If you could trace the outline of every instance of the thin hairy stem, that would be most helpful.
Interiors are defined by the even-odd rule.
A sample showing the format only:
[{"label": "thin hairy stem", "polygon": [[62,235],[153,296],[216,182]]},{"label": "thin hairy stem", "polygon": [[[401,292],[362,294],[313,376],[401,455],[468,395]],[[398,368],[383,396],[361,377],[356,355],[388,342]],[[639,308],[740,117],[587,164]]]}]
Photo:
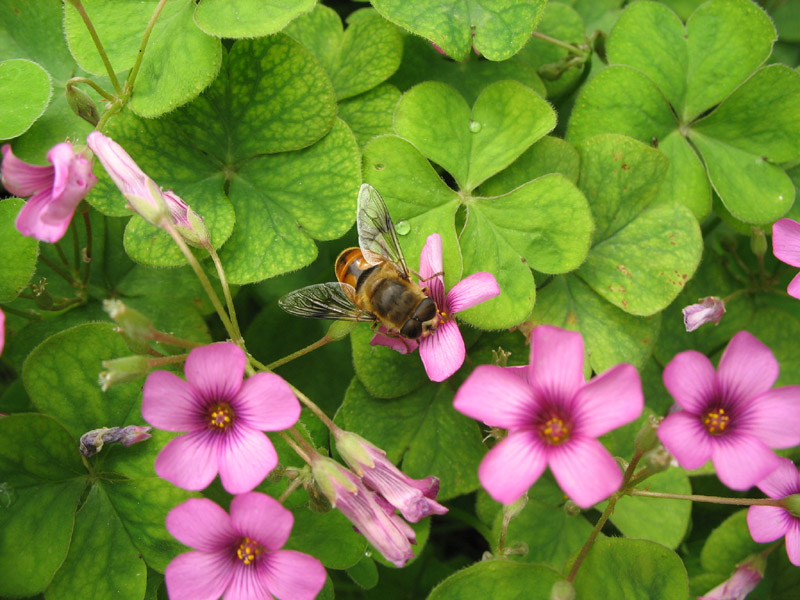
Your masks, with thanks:
[{"label": "thin hairy stem", "polygon": [[96,31],[91,21],[82,4],[81,0],[69,0],[79,13],[86,26],[102,60],[113,86],[117,94],[122,94],[122,88],[117,78],[113,68]]}]

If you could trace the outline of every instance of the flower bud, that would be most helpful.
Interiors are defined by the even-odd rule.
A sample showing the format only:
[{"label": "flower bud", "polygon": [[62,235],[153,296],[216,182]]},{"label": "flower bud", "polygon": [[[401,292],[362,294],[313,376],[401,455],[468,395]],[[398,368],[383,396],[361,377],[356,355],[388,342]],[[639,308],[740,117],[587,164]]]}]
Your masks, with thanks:
[{"label": "flower bud", "polygon": [[151,321],[141,313],[125,305],[121,300],[115,299],[108,299],[103,301],[103,308],[109,315],[120,327],[123,334],[135,342],[147,342],[153,339],[154,328]]},{"label": "flower bud", "polygon": [[508,505],[503,505],[503,516],[504,520],[510,520],[518,516],[528,503],[528,494],[524,493],[519,499]]},{"label": "flower bud", "polygon": [[793,494],[782,498],[781,503],[786,509],[789,512],[796,518],[800,518],[800,494]]},{"label": "flower bud", "polygon": [[656,433],[662,419],[654,415],[650,415],[647,421],[636,435],[634,441],[634,446],[637,452],[642,453],[648,452],[654,448],[660,443]]},{"label": "flower bud", "polygon": [[140,355],[135,355],[104,361],[102,363],[103,367],[108,370],[100,372],[98,382],[101,387],[102,391],[107,391],[108,388],[114,385],[135,380],[145,376],[149,371],[149,357]]},{"label": "flower bud", "polygon": [[661,445],[651,450],[644,455],[642,461],[647,468],[649,473],[653,474],[665,471],[670,467],[672,460],[672,455]]},{"label": "flower bud", "polygon": [[94,127],[98,125],[99,117],[95,102],[84,92],[75,85],[68,82],[66,86],[66,99],[69,106],[75,114],[89,123]]},{"label": "flower bud", "polygon": [[581,509],[573,500],[567,499],[563,507],[565,512],[569,516],[576,516],[581,513]]},{"label": "flower bud", "polygon": [[698,600],[742,600],[756,587],[763,577],[766,565],[766,561],[764,557],[760,555],[751,555],[750,557],[738,565],[731,577],[715,588],[704,595],[698,597]]},{"label": "flower bud", "polygon": [[176,229],[186,242],[198,248],[207,247],[210,243],[210,235],[203,218],[197,213],[184,201],[171,190],[166,190],[162,196],[170,212],[171,217]]},{"label": "flower bud", "polygon": [[555,583],[552,586],[549,598],[551,600],[575,600],[576,596],[576,593],[574,588],[570,582],[563,580]]},{"label": "flower bud", "polygon": [[760,257],[764,256],[767,251],[768,246],[766,236],[763,230],[759,227],[751,227],[751,237],[750,242],[752,251],[756,256]]},{"label": "flower bud", "polygon": [[700,304],[694,304],[687,306],[682,309],[686,331],[689,332],[694,331],[704,324],[711,322],[718,324],[726,310],[724,301],[715,296],[699,298]]},{"label": "flower bud", "polygon": [[101,428],[89,431],[81,436],[80,441],[80,453],[86,457],[90,457],[100,452],[105,444],[120,443],[126,447],[150,438],[151,427],[147,426],[141,426],[132,425],[124,427]]},{"label": "flower bud", "polygon": [[330,326],[325,336],[334,341],[340,340],[346,337],[354,330],[358,323],[354,321],[334,321]]}]

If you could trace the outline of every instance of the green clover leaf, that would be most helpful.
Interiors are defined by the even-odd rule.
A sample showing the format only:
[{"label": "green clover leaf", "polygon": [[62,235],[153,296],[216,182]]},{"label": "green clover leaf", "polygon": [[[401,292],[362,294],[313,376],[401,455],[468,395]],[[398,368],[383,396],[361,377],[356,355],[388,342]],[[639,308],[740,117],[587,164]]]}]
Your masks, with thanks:
[{"label": "green clover leaf", "polygon": [[0,140],[14,138],[28,130],[43,113],[49,103],[52,94],[50,76],[44,68],[32,61],[21,59],[14,59],[0,62],[0,111],[4,116],[0,126]]},{"label": "green clover leaf", "polygon": [[320,4],[309,13],[298,18],[285,29],[286,33],[312,51],[327,71],[334,86],[338,100],[356,96],[377,86],[393,74],[400,65],[403,48],[402,37],[397,28],[371,9],[364,9],[350,15],[347,28],[344,32],[341,20],[333,9]]},{"label": "green clover leaf", "polygon": [[260,37],[280,32],[290,21],[314,8],[317,0],[294,0],[288,3],[264,3],[257,0],[206,0],[196,6],[194,17],[195,22],[200,29],[210,35],[222,38],[249,38]]},{"label": "green clover leaf", "polygon": [[669,8],[654,2],[638,2],[626,9],[608,39],[608,60],[615,65],[601,72],[580,93],[569,125],[568,138],[576,142],[601,132],[622,132],[659,148],[672,161],[660,198],[679,197],[700,219],[709,213],[711,185],[733,217],[751,223],[771,223],[785,213],[793,203],[794,193],[787,175],[777,164],[800,157],[800,75],[782,66],[767,67],[753,73],[769,56],[776,33],[768,15],[748,0],[713,0],[700,6],[684,25]]},{"label": "green clover leaf", "polygon": [[473,45],[476,51],[490,60],[501,61],[511,57],[524,46],[542,16],[545,4],[545,0],[497,0],[493,1],[479,0],[374,0],[373,5],[387,19],[406,29],[431,41],[456,60],[463,60]]},{"label": "green clover leaf", "polygon": [[0,264],[4,265],[0,273],[0,301],[7,302],[17,297],[31,279],[35,270],[38,256],[38,241],[32,238],[23,236],[15,229],[14,222],[16,216],[24,205],[24,201],[17,198],[7,198],[0,203]]},{"label": "green clover leaf", "polygon": [[554,584],[564,577],[551,567],[501,560],[489,560],[476,563],[455,573],[437,585],[428,597],[428,600],[449,600],[457,598],[464,600],[479,600],[491,597],[495,600],[512,600],[523,597],[528,598],[547,598]]}]

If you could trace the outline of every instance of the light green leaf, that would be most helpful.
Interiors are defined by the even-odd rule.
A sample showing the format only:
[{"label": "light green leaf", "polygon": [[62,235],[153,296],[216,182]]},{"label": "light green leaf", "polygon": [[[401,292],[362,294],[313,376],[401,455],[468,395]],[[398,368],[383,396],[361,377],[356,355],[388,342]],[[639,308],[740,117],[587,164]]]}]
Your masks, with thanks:
[{"label": "light green leaf", "polygon": [[35,62],[20,59],[0,61],[0,111],[3,115],[3,119],[0,123],[0,139],[10,139],[18,136],[27,131],[36,120],[41,116],[48,104],[51,97],[51,81],[48,72]]},{"label": "light green leaf", "polygon": [[[190,101],[209,85],[219,72],[222,56],[221,41],[202,33],[193,22],[195,3],[190,0],[165,4],[151,32],[130,103],[130,109],[142,116],[150,118],[164,114]],[[130,69],[136,60],[144,31],[158,3],[154,0],[142,2],[108,3],[101,0],[86,0],[83,4],[109,56],[110,61],[117,74]],[[65,30],[70,49],[78,64],[87,71],[96,75],[105,74],[105,68],[82,19],[72,4],[65,5]]]},{"label": "light green leaf", "polygon": [[657,151],[631,139],[618,136],[597,136],[579,144],[578,148],[582,158],[581,188],[589,198],[597,226],[594,245],[579,274],[597,293],[627,312],[645,316],[662,310],[674,299],[697,268],[702,250],[702,239],[698,224],[688,209],[678,202],[654,204],[653,199],[667,167],[664,157]]},{"label": "light green leaf", "polygon": [[[660,543],[669,548],[674,549],[681,543],[689,525],[691,510],[691,503],[683,500],[658,499],[658,517],[654,518],[653,507],[654,499],[634,496],[623,496],[615,506],[611,519],[615,526],[628,538],[645,539]],[[686,495],[693,493],[687,474],[683,469],[673,468],[648,478],[645,484],[647,491]],[[608,502],[604,502],[599,509],[603,511]]]},{"label": "light green leaf", "polygon": [[68,555],[47,590],[47,597],[53,600],[71,600],[75,598],[97,595],[104,598],[126,600],[144,597],[146,582],[146,566],[100,486],[94,485],[90,491],[86,500],[75,517],[75,525]]},{"label": "light green leaf", "polygon": [[680,112],[684,122],[688,122],[724,99],[752,72],[767,59],[777,36],[771,19],[760,7],[748,0],[713,0],[698,7],[686,23],[688,54],[687,81],[685,101]]},{"label": "light green leaf", "polygon": [[456,60],[464,60],[472,45],[481,55],[492,61],[502,61],[514,55],[528,40],[542,16],[545,4],[545,0],[501,0],[497,1],[475,0],[439,0],[422,2],[401,0],[374,0],[373,5],[387,19],[410,31],[431,41]]},{"label": "light green leaf", "polygon": [[358,433],[386,452],[390,461],[401,464],[402,470],[413,478],[422,478],[435,474],[441,481],[440,501],[473,491],[478,488],[477,467],[485,452],[478,424],[456,412],[452,407],[453,393],[445,384],[429,384],[410,394],[394,400],[374,399],[358,380],[354,379],[346,393],[344,403],[337,414],[336,421],[341,427]]},{"label": "light green leaf", "polygon": [[650,317],[637,317],[623,311],[602,298],[577,276],[569,275],[565,277],[557,277],[546,287],[539,291],[536,306],[532,315],[532,321],[538,324],[545,323],[580,332],[583,336],[589,363],[596,373],[601,373],[617,364],[625,362],[641,368],[652,352],[661,324],[660,313]]},{"label": "light green leaf", "polygon": [[[72,535],[75,511],[85,483],[86,472],[81,463],[75,441],[54,419],[38,414],[19,414],[0,418],[0,470],[2,474],[4,490],[0,498],[0,572],[4,573],[0,581],[0,594],[18,597],[36,594],[45,589],[66,556]],[[33,540],[45,541],[36,552],[22,552]]]},{"label": "light green leaf", "polygon": [[232,236],[220,253],[229,281],[242,284],[260,280],[293,270],[312,262],[316,256],[317,250],[312,238],[321,240],[338,238],[351,227],[355,217],[355,204],[360,181],[359,152],[355,138],[343,121],[337,120],[335,126],[325,138],[310,148],[294,152],[267,155],[245,163],[231,182],[230,197],[237,214],[248,216],[239,220]]},{"label": "light green leaf", "polygon": [[346,122],[355,135],[359,144],[362,148],[370,139],[379,135],[393,133],[392,125],[394,109],[401,95],[398,89],[389,84],[382,84],[365,93],[339,102],[338,113],[339,117]]},{"label": "light green leaf", "polygon": [[364,589],[371,589],[377,585],[379,581],[379,575],[375,561],[371,558],[365,556],[354,566],[346,570],[348,576],[360,587]]},{"label": "light green leaf", "polygon": [[513,81],[503,81],[486,86],[470,111],[465,102],[453,88],[436,82],[424,83],[414,87],[402,97],[395,112],[394,125],[397,133],[414,143],[424,155],[450,172],[464,190],[470,191],[487,178],[509,165],[535,141],[553,129],[555,125],[555,114],[551,107],[527,86]]},{"label": "light green leaf", "polygon": [[529,600],[548,600],[554,583],[564,578],[557,571],[545,566],[512,562],[504,560],[489,560],[476,563],[455,573],[437,585],[426,600],[482,600],[488,598],[495,600],[516,600],[522,598]]},{"label": "light green leaf", "polygon": [[363,325],[356,328],[350,335],[355,372],[359,380],[371,395],[380,398],[396,398],[409,393],[423,385],[428,379],[418,353],[413,353],[404,355],[384,346],[371,346],[369,343],[374,334],[372,329]]},{"label": "light green leaf", "polygon": [[289,2],[266,3],[249,0],[205,0],[196,7],[194,19],[198,27],[207,34],[222,38],[261,37],[279,32],[291,21],[314,7],[316,0],[293,0]]},{"label": "light green leaf", "polygon": [[726,207],[734,217],[748,223],[761,224],[772,223],[786,213],[794,202],[795,190],[791,180],[781,168],[765,160],[760,156],[738,148],[695,131],[690,131],[690,138],[699,151],[706,165],[708,176],[715,190]]},{"label": "light green leaf", "polygon": [[694,131],[759,157],[763,157],[773,164],[795,160],[800,156],[800,73],[778,63],[759,70],[733,93],[710,115],[692,126]]},{"label": "light green leaf", "polygon": [[544,175],[552,173],[560,173],[573,183],[577,184],[580,166],[580,157],[576,149],[568,142],[556,137],[546,136],[535,143],[507,168],[487,180],[480,186],[479,191],[482,196],[500,196],[532,180]]},{"label": "light green leaf", "polygon": [[706,571],[726,574],[731,572],[735,569],[736,565],[750,555],[758,552],[767,546],[754,542],[749,531],[746,520],[747,510],[740,510],[730,516],[710,533],[707,538],[700,555],[701,563]]},{"label": "light green leaf", "polygon": [[139,400],[141,383],[133,382],[112,386],[108,391],[102,392],[98,383],[103,360],[125,356],[132,354],[110,323],[90,323],[63,331],[49,338],[35,349],[28,357],[23,368],[23,381],[30,398],[40,411],[55,417],[61,422],[75,439],[90,430],[102,427],[126,425],[122,421]]},{"label": "light green leaf", "polygon": [[702,220],[710,213],[712,205],[711,192],[711,186],[704,166],[694,149],[685,137],[677,129],[670,132],[664,139],[653,138],[655,145],[669,160],[669,168],[656,198],[656,202],[664,202],[678,200],[690,209],[698,220]]},{"label": "light green leaf", "polygon": [[686,600],[688,593],[688,579],[686,570],[681,560],[674,552],[656,543],[645,540],[634,540],[622,538],[599,538],[583,562],[574,582],[577,598],[603,598],[607,600],[621,600],[658,598],[662,600]]},{"label": "light green leaf", "polygon": [[30,280],[35,270],[38,253],[38,241],[32,238],[21,235],[14,226],[14,219],[24,204],[23,200],[16,198],[9,198],[0,202],[0,262],[3,266],[0,272],[0,301],[7,302],[15,299]]},{"label": "light green leaf", "polygon": [[390,77],[398,69],[402,57],[403,43],[399,29],[372,10],[366,8],[350,16],[348,29],[343,32],[340,18],[333,9],[322,5],[318,5],[312,12],[299,18],[286,28],[285,32],[311,50],[327,70],[336,91],[337,100],[348,98],[370,90]]}]

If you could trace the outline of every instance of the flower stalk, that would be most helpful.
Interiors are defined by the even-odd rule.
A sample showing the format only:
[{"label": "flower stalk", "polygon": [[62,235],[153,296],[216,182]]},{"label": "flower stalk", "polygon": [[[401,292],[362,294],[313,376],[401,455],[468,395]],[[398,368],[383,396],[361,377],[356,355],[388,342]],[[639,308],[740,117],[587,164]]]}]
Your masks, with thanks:
[{"label": "flower stalk", "polygon": [[102,60],[108,74],[111,82],[117,94],[122,94],[123,90],[119,82],[101,41],[85,9],[82,4],[81,0],[69,0],[71,4],[75,7],[85,24]]}]

